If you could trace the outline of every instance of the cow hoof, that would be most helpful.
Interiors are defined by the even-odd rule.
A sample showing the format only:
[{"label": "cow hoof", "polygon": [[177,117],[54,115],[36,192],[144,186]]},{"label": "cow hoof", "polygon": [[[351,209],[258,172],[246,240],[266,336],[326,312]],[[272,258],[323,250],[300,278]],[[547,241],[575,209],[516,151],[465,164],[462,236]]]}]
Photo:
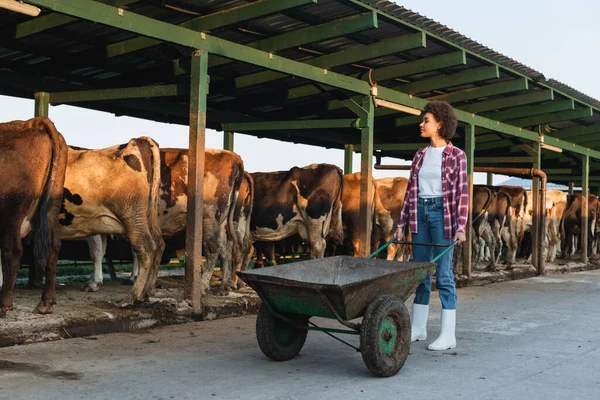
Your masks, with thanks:
[{"label": "cow hoof", "polygon": [[41,315],[49,314],[53,312],[53,304],[55,304],[55,302],[51,301],[40,301],[40,303],[34,308],[33,313],[43,314]]},{"label": "cow hoof", "polygon": [[8,311],[8,309],[4,307],[1,307],[0,310],[0,318],[2,318],[6,317],[6,315]]},{"label": "cow hoof", "polygon": [[103,284],[100,282],[87,281],[82,287],[81,290],[85,292],[97,292],[100,290],[100,286]]},{"label": "cow hoof", "polygon": [[489,265],[484,269],[488,272],[495,272],[496,268],[494,266],[490,265]]}]

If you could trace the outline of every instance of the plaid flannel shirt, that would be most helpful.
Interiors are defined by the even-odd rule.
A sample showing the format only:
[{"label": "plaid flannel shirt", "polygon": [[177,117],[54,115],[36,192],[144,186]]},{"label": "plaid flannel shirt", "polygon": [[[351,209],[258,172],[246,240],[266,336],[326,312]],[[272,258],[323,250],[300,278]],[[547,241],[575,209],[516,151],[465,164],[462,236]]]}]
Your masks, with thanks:
[{"label": "plaid flannel shirt", "polygon": [[[465,152],[449,143],[444,150],[442,156],[442,180],[444,223],[444,238],[452,238],[458,232],[466,233],[466,226],[468,218],[468,200],[467,161]],[[398,228],[403,229],[408,221],[411,233],[417,233],[417,219],[418,179],[419,174],[427,147],[417,150],[412,162],[409,180],[404,203],[398,223]]]}]

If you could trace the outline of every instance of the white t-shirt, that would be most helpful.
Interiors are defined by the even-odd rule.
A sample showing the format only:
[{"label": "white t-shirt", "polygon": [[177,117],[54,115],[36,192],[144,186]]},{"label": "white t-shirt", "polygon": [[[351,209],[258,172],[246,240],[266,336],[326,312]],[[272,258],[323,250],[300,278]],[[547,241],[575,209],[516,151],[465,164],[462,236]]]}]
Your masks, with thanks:
[{"label": "white t-shirt", "polygon": [[419,170],[418,183],[418,197],[428,198],[439,197],[443,196],[441,171],[442,167],[442,154],[446,146],[442,147],[433,147],[429,146],[425,153],[421,169]]}]

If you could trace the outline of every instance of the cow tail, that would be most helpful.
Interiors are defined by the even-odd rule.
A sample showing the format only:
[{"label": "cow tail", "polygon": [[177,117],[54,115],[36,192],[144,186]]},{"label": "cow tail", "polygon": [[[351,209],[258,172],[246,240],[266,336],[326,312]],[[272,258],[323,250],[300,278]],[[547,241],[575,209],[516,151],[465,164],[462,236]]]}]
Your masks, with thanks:
[{"label": "cow tail", "polygon": [[[159,202],[161,179],[160,169],[162,164],[160,162],[161,158],[159,144],[150,137],[143,136],[138,139],[146,142],[150,149],[151,154],[149,167],[147,172],[148,174],[148,181],[150,186],[149,191],[147,217],[153,236],[162,238],[162,236],[158,220],[159,212]],[[138,142],[138,150],[142,152],[145,146],[141,147]]]},{"label": "cow tail", "polygon": [[485,214],[489,207],[492,199],[493,194],[490,189],[486,188],[486,189],[488,193],[488,198],[484,204],[484,205],[478,215],[476,216],[472,219],[472,223]]},{"label": "cow tail", "polygon": [[240,249],[243,248],[243,243],[241,238],[236,233],[234,225],[235,210],[241,184],[243,179],[244,169],[243,161],[238,157],[234,164],[236,168],[232,171],[237,174],[234,181],[233,189],[230,194],[230,204],[228,212],[227,229],[226,228],[228,239],[229,241],[233,241]]},{"label": "cow tail", "polygon": [[344,185],[343,171],[340,168],[336,167],[336,172],[338,173],[340,185],[339,189],[333,201],[332,210],[332,218],[330,224],[333,223],[335,224],[333,231],[333,243],[339,245],[343,245],[344,236],[342,224],[342,200]]},{"label": "cow tail", "polygon": [[[59,239],[51,236],[58,232],[51,232],[49,224],[48,215],[53,215],[57,218],[62,200],[65,175],[67,163],[67,146],[63,137],[57,130],[55,126],[50,119],[44,117],[34,118],[34,127],[44,130],[51,140],[52,146],[52,151],[48,174],[37,211],[34,218],[35,232],[33,248],[34,256],[34,264],[45,269],[51,248],[51,246]],[[53,226],[58,221],[52,221]]]}]

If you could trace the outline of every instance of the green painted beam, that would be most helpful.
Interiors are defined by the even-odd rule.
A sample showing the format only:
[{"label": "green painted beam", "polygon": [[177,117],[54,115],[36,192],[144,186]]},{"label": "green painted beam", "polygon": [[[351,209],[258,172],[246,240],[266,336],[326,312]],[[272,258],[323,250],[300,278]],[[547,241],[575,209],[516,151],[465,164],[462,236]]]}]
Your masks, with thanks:
[{"label": "green painted beam", "polygon": [[443,75],[425,79],[421,79],[415,82],[399,85],[393,88],[405,93],[413,94],[429,92],[450,87],[454,87],[486,80],[499,78],[499,70],[498,66],[494,65],[492,66],[478,67],[447,75]]},{"label": "green painted beam", "polygon": [[433,96],[426,98],[429,100],[442,100],[453,103],[471,100],[498,95],[526,90],[528,89],[528,80],[524,78],[520,78],[498,83],[482,86],[476,88],[468,89],[456,92]]},{"label": "green painted beam", "polygon": [[479,113],[487,111],[504,109],[505,108],[510,108],[535,103],[554,100],[554,94],[553,90],[541,90],[536,92],[490,100],[484,101],[479,101],[473,104],[466,105],[458,107],[461,109],[468,112]]},{"label": "green painted beam", "polygon": [[64,92],[59,92],[51,93],[50,100],[51,104],[64,103],[71,103],[89,101],[107,100],[133,98],[163,97],[185,95],[189,94],[189,86],[173,84],[171,85],[163,85],[140,87],[123,88],[113,89],[87,90]]},{"label": "green painted beam", "polygon": [[354,145],[352,144],[345,144],[344,149],[344,174],[352,174],[353,172],[353,159]]},{"label": "green painted beam", "polygon": [[[328,39],[375,28],[377,28],[377,21],[373,13],[368,13],[349,18],[341,19],[315,26],[300,29],[270,38],[261,40],[249,45],[251,47],[271,52],[286,48],[291,48],[310,43],[317,42]],[[245,75],[234,79],[237,88],[241,88],[258,84],[287,76],[271,71],[262,71],[262,72]],[[308,62],[306,64],[315,65],[314,63]],[[317,65],[320,67],[327,67],[324,65]],[[326,64],[323,61],[319,64]]]},{"label": "green painted beam", "polygon": [[296,47],[301,45],[318,42],[329,39],[376,28],[379,26],[375,12],[362,14],[321,24],[316,26],[310,26],[264,39],[247,46],[254,48],[270,52],[276,51],[280,49]]},{"label": "green painted beam", "polygon": [[[454,52],[430,57],[419,60],[401,63],[379,68],[373,70],[372,75],[372,81],[377,82],[395,78],[408,76],[436,70],[449,67],[461,65],[466,65],[466,53],[463,51]],[[366,76],[362,79],[368,80],[368,76]]]},{"label": "green painted beam", "polygon": [[49,93],[45,92],[36,92],[34,95],[34,117],[49,117]]},{"label": "green painted beam", "polygon": [[[422,33],[410,34],[383,40],[377,43],[355,47],[335,53],[317,57],[304,61],[307,64],[323,68],[332,68],[337,66],[344,65],[397,53],[408,50],[418,48],[424,48],[426,45],[426,36]],[[236,79],[236,85],[248,82],[255,84],[263,82],[267,82],[287,77],[288,75],[272,71],[262,71],[260,72],[248,75]],[[323,91],[311,85],[306,85],[288,90],[288,98],[297,98],[321,93]]]},{"label": "green painted beam", "polygon": [[562,129],[552,132],[552,136],[561,139],[567,139],[572,140],[575,138],[583,137],[600,133],[600,123],[584,126],[576,126]]},{"label": "green painted beam", "polygon": [[567,100],[561,100],[532,106],[520,107],[492,113],[487,113],[483,115],[487,118],[502,121],[513,120],[519,118],[529,117],[542,114],[553,113],[560,111],[571,110],[575,108],[574,100],[571,99]]},{"label": "green painted beam", "polygon": [[224,131],[223,134],[223,149],[225,150],[234,151],[234,132],[228,131]]},{"label": "green painted beam", "polygon": [[[456,96],[444,95],[428,97],[427,100],[444,100],[450,102],[455,102],[478,98],[506,92],[509,92],[527,89],[528,85],[526,80],[517,80],[499,83],[453,93]],[[445,85],[437,82],[446,80],[446,85],[455,86],[462,84],[475,82],[484,79],[491,79],[498,76],[498,67],[493,66],[491,67],[485,67],[473,68],[467,71],[463,71],[455,74],[439,76],[419,81],[413,84],[415,85],[421,82],[428,81],[428,86],[434,86]],[[332,100],[327,103],[328,110],[333,110],[344,107],[339,100]],[[412,84],[407,84],[389,87],[389,88],[405,93],[411,93],[406,90],[406,85],[414,85]],[[377,117],[391,114],[395,114],[395,112],[388,110],[374,113]],[[470,76],[476,73],[480,76]],[[471,75],[465,73],[469,71]],[[471,82],[464,82],[466,80]]]},{"label": "green painted beam", "polygon": [[[12,27],[6,32],[10,32],[10,38],[15,39],[19,39],[54,28],[76,21],[76,18],[56,13],[52,13],[39,16],[18,24],[13,29]],[[125,6],[125,5],[139,1],[140,0],[95,0],[101,3],[117,7]]]},{"label": "green painted beam", "polygon": [[512,163],[530,163],[535,161],[535,157],[527,156],[522,157],[475,157],[475,164],[491,164]]},{"label": "green painted beam", "polygon": [[[423,142],[421,143],[377,143],[373,144],[374,151],[415,151],[427,146],[427,143]],[[361,148],[358,144],[354,146],[354,151],[361,152]]]},{"label": "green painted beam", "polygon": [[306,61],[307,64],[313,65],[318,67],[327,68],[343,65],[345,65],[398,53],[409,50],[426,47],[426,35],[421,32],[417,33],[407,34],[383,40],[373,44],[357,46],[336,53],[320,56]]},{"label": "green painted beam", "polygon": [[[208,31],[216,28],[234,24],[278,13],[285,10],[309,4],[314,4],[318,0],[290,0],[286,1],[274,0],[258,0],[258,1],[189,20],[177,26],[197,31]],[[119,42],[106,46],[106,57],[111,58],[160,44],[162,40],[149,37],[139,37]]]},{"label": "green painted beam", "polygon": [[591,117],[593,114],[592,108],[588,107],[565,111],[518,119],[506,121],[508,124],[521,127],[538,125],[571,120]]},{"label": "green painted beam", "polygon": [[[214,37],[123,10],[121,13],[117,9],[93,1],[77,0],[27,0],[32,4],[72,16],[89,20],[132,32],[189,47],[203,50],[217,55],[263,67],[346,90],[350,92],[365,95],[370,95],[370,87],[368,83],[340,74],[318,68]],[[537,140],[537,133],[496,121],[491,120],[458,110],[454,110],[460,121],[499,132],[531,140]],[[427,101],[389,88],[379,87],[378,97],[382,99],[422,110]],[[574,145],[568,150],[581,154],[600,159],[600,152]]]},{"label": "green painted beam", "polygon": [[282,121],[249,122],[227,123],[222,123],[222,130],[227,131],[243,132],[250,131],[281,130],[298,129],[322,129],[345,128],[352,128],[357,129],[360,125],[360,119],[355,118],[353,119],[341,119],[319,120],[304,120]]}]

